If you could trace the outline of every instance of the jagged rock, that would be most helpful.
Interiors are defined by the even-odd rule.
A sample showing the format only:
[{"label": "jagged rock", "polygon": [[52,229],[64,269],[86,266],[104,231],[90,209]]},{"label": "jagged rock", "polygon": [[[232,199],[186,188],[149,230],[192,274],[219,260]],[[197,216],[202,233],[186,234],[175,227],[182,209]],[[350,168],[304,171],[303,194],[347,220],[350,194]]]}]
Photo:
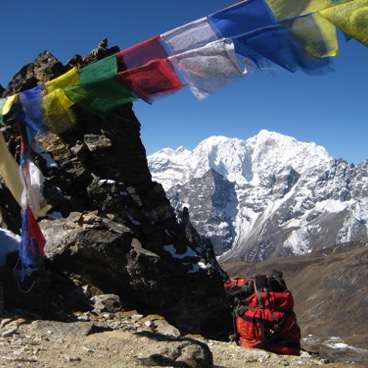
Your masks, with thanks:
[{"label": "jagged rock", "polygon": [[[47,242],[45,269],[26,277],[21,287],[27,290],[26,294],[17,289],[15,280],[7,268],[3,272],[5,281],[4,290],[6,308],[30,308],[29,315],[62,320],[73,320],[81,312],[91,312],[94,307],[91,297],[106,294],[117,294],[124,305],[143,314],[150,313],[160,314],[183,333],[198,333],[208,337],[226,339],[231,329],[231,319],[223,286],[223,279],[226,275],[217,264],[210,242],[206,242],[185,222],[178,219],[161,185],[153,181],[148,167],[145,149],[140,138],[140,124],[130,103],[115,108],[104,120],[74,105],[73,110],[78,119],[77,124],[67,131],[58,135],[50,133],[41,136],[47,151],[39,150],[33,158],[45,177],[44,196],[51,208],[47,216],[39,220]],[[64,66],[46,51],[39,55],[34,62],[24,67],[12,80],[5,92],[5,96],[39,85],[66,72],[78,61],[82,67],[119,51],[116,47],[107,48],[107,40],[103,40],[93,52],[83,57],[76,55]],[[20,212],[20,208],[4,187],[0,185],[0,219],[3,227],[18,233],[21,226],[20,216],[8,211],[15,208]],[[14,123],[2,128],[10,152],[19,160],[20,139]],[[91,295],[82,291],[86,286]]]},{"label": "jagged rock", "polygon": [[125,310],[127,309],[123,304],[120,299],[118,295],[112,294],[104,294],[102,295],[95,295],[93,298],[94,307],[93,311],[98,313],[107,312],[116,312],[121,310]]},{"label": "jagged rock", "polygon": [[15,74],[12,80],[4,91],[3,96],[7,96],[12,95],[16,93],[30,89],[36,86],[40,83],[44,83],[68,71],[68,68],[64,67],[49,51],[44,51],[39,54],[33,62],[28,64],[22,68],[19,72]]},{"label": "jagged rock", "polygon": [[163,335],[166,335],[178,337],[180,336],[180,331],[173,326],[168,323],[162,316],[156,315],[149,315],[139,320],[142,324],[137,330],[137,332],[140,332],[145,331],[159,333]]},{"label": "jagged rock", "polygon": [[[142,238],[136,238],[131,228],[100,217],[93,214],[82,214],[72,213],[68,218],[53,221],[43,220],[39,223],[47,240],[46,252],[48,257],[47,268],[57,273],[68,273],[70,279],[79,284],[89,284],[96,293],[111,293],[119,295],[123,303],[131,309],[137,309],[147,313],[158,313],[163,315],[184,333],[196,331],[205,335],[213,333],[223,335],[228,329],[226,324],[228,320],[226,299],[221,299],[221,292],[214,287],[218,281],[218,274],[214,270],[197,268],[198,256],[192,255],[196,263],[187,261],[183,263],[181,258],[172,258],[169,252],[165,251],[165,246],[154,250],[146,249]],[[217,314],[222,313],[225,321],[221,321]],[[189,250],[184,247],[184,252]]]},{"label": "jagged rock", "polygon": [[188,368],[209,368],[213,367],[213,362],[212,355],[207,345],[191,339],[186,339],[184,340],[167,340],[169,347],[165,349],[162,353],[158,353],[152,354],[148,357],[141,358],[137,358],[138,364],[142,366],[146,366],[150,367],[155,366],[170,366]]},{"label": "jagged rock", "polygon": [[103,135],[87,134],[84,137],[84,142],[87,146],[90,151],[93,152],[99,152],[104,151],[112,147],[112,145],[111,140],[107,137]]}]

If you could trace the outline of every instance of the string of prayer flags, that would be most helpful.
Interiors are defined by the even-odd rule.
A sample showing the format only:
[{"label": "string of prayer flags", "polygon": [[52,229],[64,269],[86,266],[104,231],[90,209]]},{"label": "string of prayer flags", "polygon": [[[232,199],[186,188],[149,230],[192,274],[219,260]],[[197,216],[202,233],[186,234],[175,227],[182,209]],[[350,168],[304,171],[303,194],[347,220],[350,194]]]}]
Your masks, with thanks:
[{"label": "string of prayer flags", "polygon": [[[224,84],[224,73],[218,75],[218,81],[215,82],[216,75],[210,71],[203,74],[204,65],[200,57],[191,58],[190,72],[182,60],[180,69],[175,65],[171,67],[167,60],[171,62],[190,55],[181,55],[187,52],[195,52],[225,38],[231,40],[235,49],[235,54],[242,57],[245,63],[249,63],[261,70],[276,64],[291,72],[299,70],[311,74],[321,74],[329,70],[330,58],[337,55],[338,51],[335,22],[347,34],[359,40],[364,44],[368,44],[366,8],[368,0],[300,0],[296,1],[278,0],[250,0],[241,2],[182,26],[154,37],[83,68],[74,68],[60,77],[45,84],[43,94],[39,85],[34,91],[24,92],[17,97],[11,96],[1,103],[0,116],[9,114],[13,104],[20,102],[22,109],[12,111],[17,119],[24,120],[38,130],[49,129],[57,133],[67,130],[75,123],[75,116],[71,108],[74,103],[104,118],[108,112],[121,104],[128,103],[140,98],[150,103],[159,96],[163,96],[182,88],[185,81],[189,80],[188,85],[198,98],[205,98]],[[203,93],[194,85],[200,81],[195,75],[194,70],[201,70],[202,75],[212,76],[208,83],[213,86]],[[42,109],[38,106],[41,95]]]},{"label": "string of prayer flags", "polygon": [[319,14],[332,23],[346,34],[362,43],[363,45],[368,46],[368,0],[349,0],[347,1],[340,1],[330,7],[320,11]]}]

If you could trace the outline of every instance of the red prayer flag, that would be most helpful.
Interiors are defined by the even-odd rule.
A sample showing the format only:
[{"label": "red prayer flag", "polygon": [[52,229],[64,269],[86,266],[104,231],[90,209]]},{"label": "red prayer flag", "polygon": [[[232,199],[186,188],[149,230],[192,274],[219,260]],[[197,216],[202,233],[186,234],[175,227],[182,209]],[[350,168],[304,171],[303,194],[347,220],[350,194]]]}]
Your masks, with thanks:
[{"label": "red prayer flag", "polygon": [[30,247],[30,251],[33,255],[34,257],[39,256],[42,258],[46,257],[45,256],[44,249],[46,242],[46,241],[40,228],[38,223],[35,218],[30,208],[28,206],[27,210],[28,218],[28,238],[30,241],[32,245],[32,247]]},{"label": "red prayer flag", "polygon": [[156,36],[152,38],[117,53],[117,56],[120,63],[128,69],[139,67],[155,59],[164,59],[168,57],[168,54],[159,36]]},{"label": "red prayer flag", "polygon": [[152,99],[155,97],[172,93],[184,87],[184,85],[175,71],[173,66],[168,59],[161,59],[157,60],[153,60],[144,66],[117,73],[125,85],[135,93],[139,97],[149,103],[152,103]]}]

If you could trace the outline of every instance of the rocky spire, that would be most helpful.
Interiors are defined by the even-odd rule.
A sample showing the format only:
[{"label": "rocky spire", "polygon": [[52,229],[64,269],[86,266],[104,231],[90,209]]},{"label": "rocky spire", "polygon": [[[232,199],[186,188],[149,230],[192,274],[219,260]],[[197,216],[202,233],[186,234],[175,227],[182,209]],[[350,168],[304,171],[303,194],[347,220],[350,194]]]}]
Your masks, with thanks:
[{"label": "rocky spire", "polygon": [[[177,220],[175,213],[161,185],[153,181],[147,163],[146,153],[140,137],[140,124],[134,113],[132,104],[125,104],[115,109],[103,120],[77,106],[72,107],[78,121],[73,128],[60,135],[50,133],[42,136],[47,151],[35,154],[34,160],[45,175],[44,196],[52,208],[47,217],[41,219],[40,224],[46,238],[46,270],[29,282],[35,282],[33,289],[27,296],[17,291],[10,275],[4,288],[5,302],[9,308],[25,306],[36,308],[39,312],[54,318],[62,310],[69,316],[81,308],[89,308],[88,300],[76,302],[68,297],[73,289],[84,287],[93,294],[116,293],[128,308],[146,312],[160,314],[184,333],[197,333],[215,338],[226,339],[231,328],[230,316],[223,287],[223,273],[218,272],[219,268],[213,266],[215,259],[203,259],[214,252],[210,249],[204,253],[203,244],[197,244],[198,237],[190,238],[185,224]],[[76,55],[64,66],[46,50],[16,74],[6,90],[5,96],[39,85],[68,71],[76,60],[85,65],[118,52],[118,47],[108,48],[106,38],[90,54],[83,57]],[[19,233],[20,226],[19,216],[10,216],[8,209],[17,207],[15,201],[8,195],[0,204],[1,226]],[[7,126],[2,129],[10,150],[15,157],[19,158],[19,136],[12,122],[8,121]],[[6,186],[0,185],[0,198],[4,198]],[[9,260],[9,266],[13,268],[15,260]],[[67,276],[67,281],[59,282]]]}]

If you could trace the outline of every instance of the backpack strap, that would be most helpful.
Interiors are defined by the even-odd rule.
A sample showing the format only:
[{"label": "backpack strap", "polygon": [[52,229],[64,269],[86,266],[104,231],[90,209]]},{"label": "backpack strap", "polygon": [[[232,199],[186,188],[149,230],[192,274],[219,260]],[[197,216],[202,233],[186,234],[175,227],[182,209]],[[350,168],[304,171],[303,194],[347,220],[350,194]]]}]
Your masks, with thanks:
[{"label": "backpack strap", "polygon": [[263,297],[261,295],[261,291],[264,291],[268,293],[267,282],[267,277],[264,275],[256,275],[254,281],[254,287],[255,291],[258,301],[260,307],[264,308],[265,306]]}]

